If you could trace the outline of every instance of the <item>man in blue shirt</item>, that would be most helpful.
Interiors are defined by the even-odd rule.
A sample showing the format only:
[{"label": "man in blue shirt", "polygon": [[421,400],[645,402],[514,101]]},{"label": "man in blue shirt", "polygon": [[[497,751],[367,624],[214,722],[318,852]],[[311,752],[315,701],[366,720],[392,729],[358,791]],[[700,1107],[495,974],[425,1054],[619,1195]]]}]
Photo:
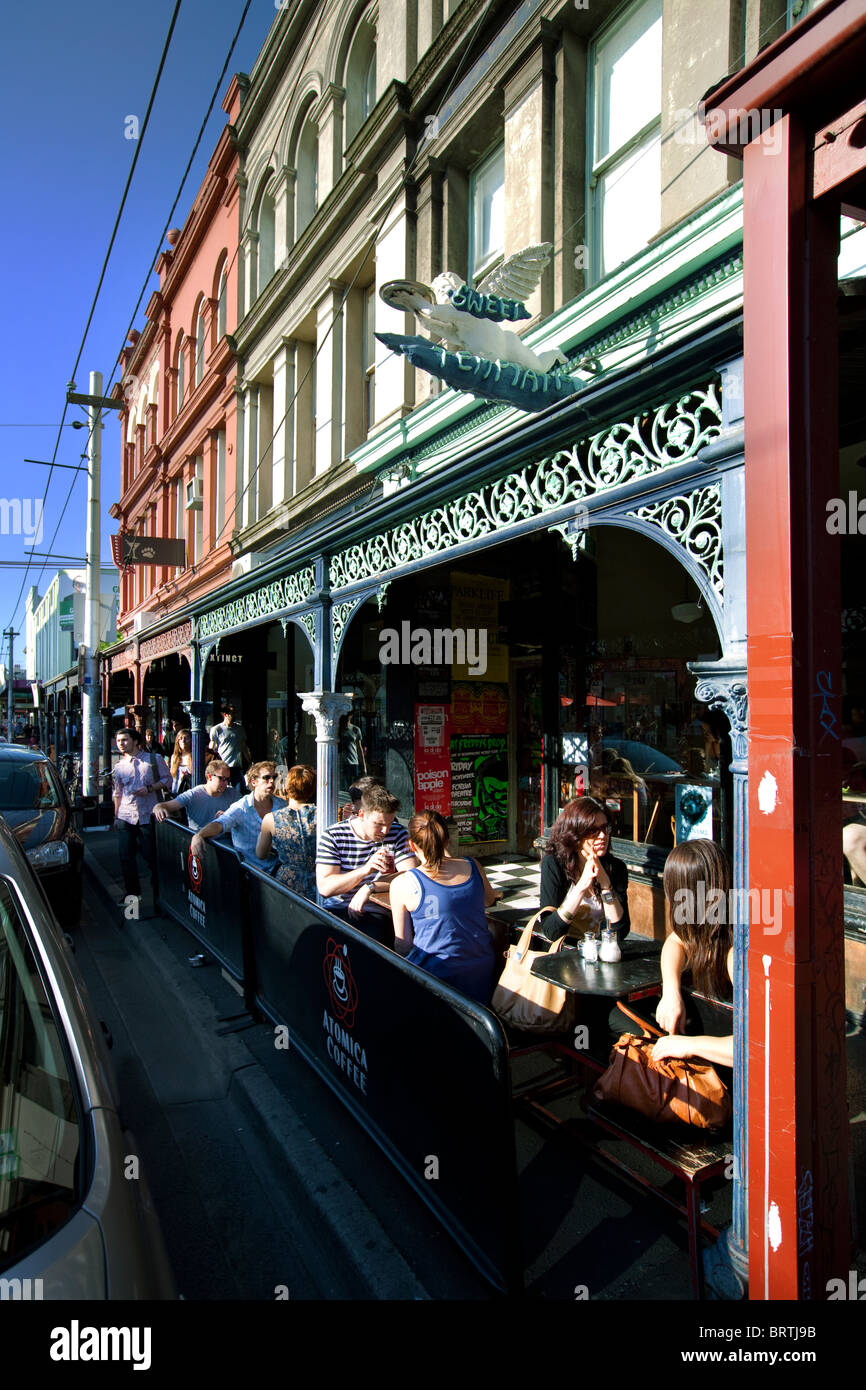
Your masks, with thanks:
[{"label": "man in blue shirt", "polygon": [[225,762],[215,759],[207,766],[205,785],[193,787],[173,799],[156,806],[153,813],[155,819],[163,820],[183,809],[186,813],[189,826],[193,831],[199,831],[203,826],[208,825],[237,802],[239,793],[231,784],[231,771]]},{"label": "man in blue shirt", "polygon": [[190,843],[191,853],[200,856],[204,854],[204,840],[221,836],[226,830],[230,831],[233,847],[240,857],[268,870],[279,862],[275,852],[265,861],[257,860],[256,849],[263,816],[286,806],[286,801],[273,795],[276,776],[275,764],[269,760],[255,763],[248,771],[247,781],[252,790],[221,815],[197,831]]}]

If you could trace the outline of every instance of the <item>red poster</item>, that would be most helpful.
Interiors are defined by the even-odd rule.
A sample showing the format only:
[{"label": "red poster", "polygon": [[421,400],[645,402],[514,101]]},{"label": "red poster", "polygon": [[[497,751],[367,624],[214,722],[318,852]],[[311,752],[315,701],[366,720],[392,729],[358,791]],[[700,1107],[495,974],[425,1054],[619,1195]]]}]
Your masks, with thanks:
[{"label": "red poster", "polygon": [[450,706],[443,703],[426,703],[415,705],[414,764],[414,801],[416,811],[435,809],[445,816],[451,815]]}]

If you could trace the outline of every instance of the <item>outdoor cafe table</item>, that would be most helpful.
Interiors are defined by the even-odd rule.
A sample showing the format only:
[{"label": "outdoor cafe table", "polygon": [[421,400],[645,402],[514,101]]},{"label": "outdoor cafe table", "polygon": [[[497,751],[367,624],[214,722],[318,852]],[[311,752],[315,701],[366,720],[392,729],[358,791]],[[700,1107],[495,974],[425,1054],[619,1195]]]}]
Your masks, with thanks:
[{"label": "outdoor cafe table", "polygon": [[635,999],[658,992],[662,982],[660,959],[661,943],[648,938],[634,937],[621,943],[622,960],[618,962],[585,962],[579,951],[562,948],[555,954],[540,957],[532,963],[531,973],[572,993],[585,996],[622,1000]]}]

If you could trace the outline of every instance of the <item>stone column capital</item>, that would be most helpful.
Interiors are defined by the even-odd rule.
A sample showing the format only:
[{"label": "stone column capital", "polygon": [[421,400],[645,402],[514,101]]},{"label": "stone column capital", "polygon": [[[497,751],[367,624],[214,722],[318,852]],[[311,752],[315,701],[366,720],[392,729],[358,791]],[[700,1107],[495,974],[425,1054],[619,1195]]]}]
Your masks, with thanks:
[{"label": "stone column capital", "polygon": [[304,712],[312,714],[316,722],[317,742],[336,742],[340,717],[349,712],[353,706],[352,697],[338,692],[315,691],[306,693],[298,692]]}]

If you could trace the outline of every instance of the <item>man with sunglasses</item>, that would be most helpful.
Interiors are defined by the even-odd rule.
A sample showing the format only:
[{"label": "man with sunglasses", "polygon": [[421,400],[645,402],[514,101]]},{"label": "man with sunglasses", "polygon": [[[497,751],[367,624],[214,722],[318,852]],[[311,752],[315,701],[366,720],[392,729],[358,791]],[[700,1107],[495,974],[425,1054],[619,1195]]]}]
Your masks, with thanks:
[{"label": "man with sunglasses", "polygon": [[[267,813],[284,808],[287,804],[285,800],[274,795],[276,776],[275,764],[269,760],[253,764],[247,774],[247,782],[251,790],[220,816],[198,830],[190,842],[191,852],[198,856],[204,854],[204,840],[221,836],[227,829],[231,835],[232,845],[239,856],[268,871],[280,863],[275,852],[266,860],[257,859],[256,848],[263,818]],[[213,767],[211,762],[208,771]]]},{"label": "man with sunglasses", "polygon": [[190,788],[173,799],[157,805],[153,812],[155,819],[162,820],[182,810],[186,812],[189,827],[194,831],[199,831],[232,806],[239,799],[239,792],[231,783],[231,769],[222,761],[214,758],[207,767],[205,784]]}]

